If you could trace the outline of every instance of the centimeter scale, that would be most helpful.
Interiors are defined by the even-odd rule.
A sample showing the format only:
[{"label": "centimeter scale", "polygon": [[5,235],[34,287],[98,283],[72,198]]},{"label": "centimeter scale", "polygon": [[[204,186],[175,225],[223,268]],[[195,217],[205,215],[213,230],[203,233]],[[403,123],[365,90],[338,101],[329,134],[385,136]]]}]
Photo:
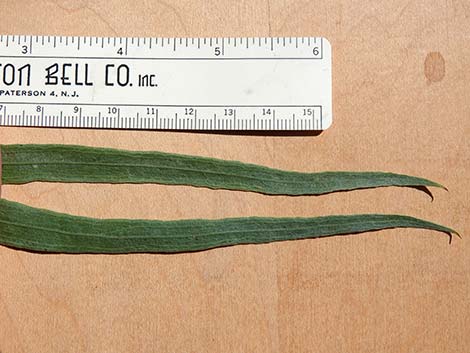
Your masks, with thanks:
[{"label": "centimeter scale", "polygon": [[123,38],[3,35],[0,39],[0,126],[17,126],[85,128],[203,130],[324,130],[332,124],[331,65],[331,48],[327,39],[310,37],[254,38]]}]

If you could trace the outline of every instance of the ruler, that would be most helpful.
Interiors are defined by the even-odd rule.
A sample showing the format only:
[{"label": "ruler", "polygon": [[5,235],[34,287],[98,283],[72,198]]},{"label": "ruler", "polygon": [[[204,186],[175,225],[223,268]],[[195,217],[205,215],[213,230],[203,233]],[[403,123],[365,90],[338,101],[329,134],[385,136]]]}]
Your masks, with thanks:
[{"label": "ruler", "polygon": [[310,37],[220,38],[129,38],[4,35],[0,37],[0,125],[7,126],[132,129],[209,130],[324,130],[332,124],[331,63],[331,48],[327,39]]}]

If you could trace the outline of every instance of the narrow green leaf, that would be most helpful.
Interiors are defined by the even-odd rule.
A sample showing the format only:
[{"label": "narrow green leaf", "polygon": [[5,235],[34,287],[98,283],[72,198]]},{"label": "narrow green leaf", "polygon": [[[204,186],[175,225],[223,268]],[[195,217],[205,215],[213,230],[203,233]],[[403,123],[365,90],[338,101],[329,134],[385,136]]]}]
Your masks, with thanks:
[{"label": "narrow green leaf", "polygon": [[304,173],[279,170],[252,164],[208,158],[157,152],[141,152],[68,145],[39,145],[2,145],[1,150],[3,171],[2,180],[4,184],[21,184],[37,181],[105,183],[152,183],[182,185],[188,185],[218,189],[243,190],[275,195],[316,195],[340,191],[388,186],[414,187],[429,192],[426,188],[430,186],[439,187],[443,186],[427,179],[399,174],[380,172],[332,172]]},{"label": "narrow green leaf", "polygon": [[169,221],[147,220],[97,219],[74,216],[31,207],[15,202],[0,199],[0,244],[15,248],[34,251],[70,253],[172,253],[196,251],[231,245],[265,243],[278,241],[314,238],[365,232],[393,228],[420,228],[440,231],[452,236],[455,231],[449,228],[423,220],[407,216],[370,214],[360,215],[332,216],[309,218],[232,218],[216,220],[204,220],[200,219]]}]

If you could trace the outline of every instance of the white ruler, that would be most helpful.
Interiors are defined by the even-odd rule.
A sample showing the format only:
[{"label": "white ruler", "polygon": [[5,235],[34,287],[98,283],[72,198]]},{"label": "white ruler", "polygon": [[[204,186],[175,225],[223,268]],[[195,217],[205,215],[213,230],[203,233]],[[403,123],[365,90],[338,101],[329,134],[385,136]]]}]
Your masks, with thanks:
[{"label": "white ruler", "polygon": [[7,126],[62,127],[132,129],[217,130],[324,130],[332,124],[331,66],[331,48],[327,39],[309,37],[297,38],[122,38],[32,36],[2,35],[0,39],[0,125]]}]

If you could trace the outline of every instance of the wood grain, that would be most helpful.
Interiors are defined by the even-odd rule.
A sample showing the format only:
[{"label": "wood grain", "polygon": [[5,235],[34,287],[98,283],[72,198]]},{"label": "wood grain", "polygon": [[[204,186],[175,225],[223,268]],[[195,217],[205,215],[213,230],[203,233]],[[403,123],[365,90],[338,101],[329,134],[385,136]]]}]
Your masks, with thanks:
[{"label": "wood grain", "polygon": [[0,2],[1,34],[27,34],[121,36],[325,36],[332,42],[334,119],[332,128],[317,136],[243,136],[239,135],[57,129],[0,128],[0,143],[69,143],[139,150],[158,150],[237,160],[302,171],[339,170],[381,170],[422,176],[445,184],[450,192],[436,190],[433,204],[420,191],[392,189],[366,190],[315,197],[272,197],[248,193],[174,186],[138,185],[90,185],[42,183],[2,187],[2,197],[39,207],[86,216],[175,219],[250,216],[310,216],[359,212],[404,213],[449,225],[464,235],[450,246],[440,234],[417,230],[394,230],[349,237],[227,248],[192,254],[170,255],[70,256],[33,254],[0,247],[0,352],[441,352],[467,352],[470,345],[470,244],[469,198],[470,137],[470,45],[470,7],[466,1],[416,1],[370,2],[273,0],[269,1],[207,1],[24,0]]}]

